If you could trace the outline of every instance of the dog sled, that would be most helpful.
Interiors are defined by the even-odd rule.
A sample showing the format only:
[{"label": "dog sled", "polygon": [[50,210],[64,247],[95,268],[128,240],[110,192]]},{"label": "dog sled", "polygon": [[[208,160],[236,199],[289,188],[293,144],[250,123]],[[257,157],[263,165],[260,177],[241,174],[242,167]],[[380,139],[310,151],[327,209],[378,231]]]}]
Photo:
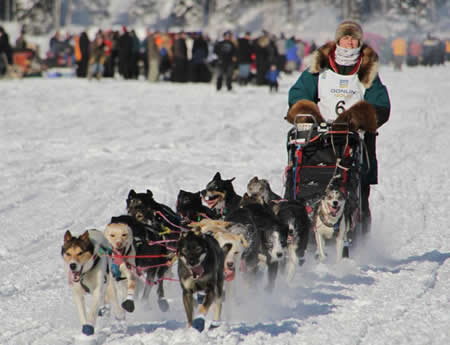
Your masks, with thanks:
[{"label": "dog sled", "polygon": [[[285,170],[284,193],[284,199],[293,200],[303,199],[307,206],[308,212],[311,218],[318,204],[331,186],[338,186],[346,196],[345,214],[350,221],[350,226],[348,236],[348,246],[354,241],[361,228],[361,177],[365,168],[364,163],[365,147],[361,132],[350,130],[347,124],[325,123],[318,123],[312,115],[297,115],[293,127],[288,131],[287,142],[288,163]],[[298,123],[311,120],[312,123]],[[348,257],[348,251],[343,255]],[[344,250],[349,250],[347,245]]]}]

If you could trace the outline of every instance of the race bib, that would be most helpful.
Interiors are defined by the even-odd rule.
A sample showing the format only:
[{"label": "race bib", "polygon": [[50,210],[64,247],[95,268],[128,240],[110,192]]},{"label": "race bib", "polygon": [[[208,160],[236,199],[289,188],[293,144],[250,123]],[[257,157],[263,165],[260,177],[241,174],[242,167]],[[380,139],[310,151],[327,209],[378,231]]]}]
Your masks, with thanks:
[{"label": "race bib", "polygon": [[320,73],[318,83],[318,94],[319,100],[318,105],[321,113],[327,121],[332,121],[337,118],[338,115],[356,103],[364,98],[365,89],[361,82],[360,82],[357,74],[349,75],[340,75],[331,70],[327,70]]}]

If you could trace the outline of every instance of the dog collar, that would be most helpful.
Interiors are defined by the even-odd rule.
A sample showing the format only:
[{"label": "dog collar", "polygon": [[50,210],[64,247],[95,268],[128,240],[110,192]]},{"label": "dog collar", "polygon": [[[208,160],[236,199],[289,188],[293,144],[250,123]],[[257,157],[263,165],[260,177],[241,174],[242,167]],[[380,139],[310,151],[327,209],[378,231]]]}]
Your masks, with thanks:
[{"label": "dog collar", "polygon": [[[323,212],[319,212],[319,217],[321,221],[324,225],[328,227],[333,228],[335,224],[333,223],[331,223],[324,217]],[[339,222],[342,217],[342,215],[339,219]]]},{"label": "dog collar", "polygon": [[[86,293],[90,293],[90,291],[88,287],[83,283],[83,278],[85,274],[91,270],[97,265],[100,260],[100,257],[97,255],[92,256],[93,264],[86,272],[81,272],[80,275],[80,286],[84,289]],[[83,268],[85,267],[82,267],[81,271],[83,271]]]}]

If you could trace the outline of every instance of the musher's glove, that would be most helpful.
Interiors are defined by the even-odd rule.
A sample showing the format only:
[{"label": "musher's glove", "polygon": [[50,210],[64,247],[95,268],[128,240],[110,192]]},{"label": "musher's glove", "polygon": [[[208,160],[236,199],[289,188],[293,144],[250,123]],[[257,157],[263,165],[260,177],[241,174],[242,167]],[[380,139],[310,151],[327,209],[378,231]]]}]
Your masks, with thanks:
[{"label": "musher's glove", "polygon": [[341,123],[347,123],[350,130],[356,130],[361,129],[367,132],[376,132],[377,128],[377,116],[375,107],[371,104],[365,101],[359,101],[348,109],[341,113],[334,122],[337,126]]}]

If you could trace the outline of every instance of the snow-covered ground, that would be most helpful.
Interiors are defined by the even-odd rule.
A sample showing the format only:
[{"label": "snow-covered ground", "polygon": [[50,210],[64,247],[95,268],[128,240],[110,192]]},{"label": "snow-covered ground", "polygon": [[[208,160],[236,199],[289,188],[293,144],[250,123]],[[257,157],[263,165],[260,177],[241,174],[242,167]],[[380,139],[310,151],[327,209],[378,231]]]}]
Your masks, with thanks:
[{"label": "snow-covered ground", "polygon": [[[269,180],[274,190],[281,193],[283,169],[286,163],[285,136],[290,126],[283,119],[287,106],[287,92],[295,77],[283,77],[279,94],[270,94],[267,88],[235,87],[235,91],[217,93],[212,85],[151,84],[141,81],[54,79],[35,79],[0,82],[0,235],[0,344],[71,344],[78,340],[80,325],[59,253],[66,229],[78,234],[91,226],[103,230],[110,217],[125,213],[125,200],[131,187],[140,193],[151,188],[156,199],[173,207],[179,190],[196,191],[202,189],[218,170],[226,178],[236,177],[235,188],[242,195],[250,178],[256,175]],[[371,198],[374,228],[367,245],[352,253],[352,258],[335,265],[334,261],[318,264],[308,252],[306,265],[297,270],[294,287],[288,287],[280,276],[274,294],[266,294],[262,289],[240,296],[238,305],[225,305],[223,326],[203,333],[187,329],[178,282],[166,282],[171,311],[160,313],[153,297],[149,305],[138,304],[136,312],[128,316],[126,330],[108,318],[99,320],[96,335],[100,344],[168,344],[280,345],[293,344],[381,344],[446,344],[450,338],[450,259],[450,194],[449,131],[447,123],[450,106],[450,67],[444,67],[407,69],[396,73],[389,67],[382,68],[380,76],[389,89],[392,105],[391,120],[381,128],[378,140],[380,184],[374,187]]]}]

